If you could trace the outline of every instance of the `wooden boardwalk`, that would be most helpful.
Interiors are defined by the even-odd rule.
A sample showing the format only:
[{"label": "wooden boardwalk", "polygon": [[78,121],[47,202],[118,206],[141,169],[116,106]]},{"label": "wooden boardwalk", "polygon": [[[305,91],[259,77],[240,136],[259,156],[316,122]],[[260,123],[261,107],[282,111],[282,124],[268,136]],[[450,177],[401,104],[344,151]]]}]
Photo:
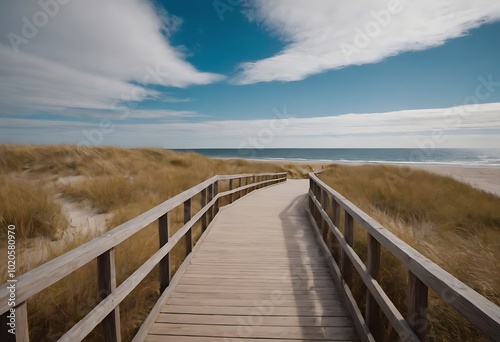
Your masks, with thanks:
[{"label": "wooden boardwalk", "polygon": [[308,180],[290,180],[284,183],[257,191],[229,206],[222,209],[209,228],[208,233],[156,319],[146,339],[151,342],[156,341],[196,342],[201,341],[306,341],[357,341],[358,337],[351,318],[336,287],[319,247],[311,224],[306,215]]},{"label": "wooden boardwalk", "polygon": [[[100,300],[88,313],[61,336],[59,342],[83,341],[98,325],[102,326],[105,342],[122,342],[121,332],[120,305],[157,266],[160,297],[134,337],[132,342],[153,341],[199,342],[230,341],[267,342],[286,341],[356,341],[371,342],[389,340],[425,342],[429,329],[427,314],[430,290],[469,321],[485,337],[497,342],[500,332],[500,307],[460,281],[405,243],[319,178],[317,174],[311,173],[308,180],[287,180],[287,173],[261,173],[255,174],[216,175],[190,188],[96,238],[0,286],[0,341],[30,342],[28,300],[93,261],[97,268],[97,278]],[[158,228],[159,249],[121,283],[117,284],[116,247],[156,221]],[[405,317],[392,302],[379,283],[383,266],[382,247],[408,270],[406,289],[407,300]],[[354,299],[351,288],[355,271],[364,285],[366,293],[363,314]],[[180,240],[185,240],[185,259],[173,275],[170,253]],[[185,225],[170,235],[170,214],[176,208],[183,208]],[[357,233],[367,237],[365,263],[352,247]],[[13,310],[9,300],[13,295],[11,282],[15,282],[15,335],[7,331]],[[199,240],[193,241],[193,226],[198,223],[203,233]],[[199,202],[200,209],[193,213],[193,201]],[[31,339],[36,341],[40,338],[31,332]],[[355,233],[355,223],[363,231]],[[326,246],[333,243],[334,253]],[[233,203],[219,209],[221,203]]]}]

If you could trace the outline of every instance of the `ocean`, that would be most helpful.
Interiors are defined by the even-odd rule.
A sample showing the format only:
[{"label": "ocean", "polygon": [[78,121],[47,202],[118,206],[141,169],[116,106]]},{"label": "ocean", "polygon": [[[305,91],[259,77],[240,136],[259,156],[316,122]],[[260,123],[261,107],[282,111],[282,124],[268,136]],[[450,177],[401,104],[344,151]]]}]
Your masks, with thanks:
[{"label": "ocean", "polygon": [[365,163],[370,163],[428,165],[483,167],[500,167],[500,149],[409,149],[365,148],[276,148],[274,149],[179,149],[175,151],[193,151],[208,157],[217,158],[240,158],[261,160],[319,162]]}]

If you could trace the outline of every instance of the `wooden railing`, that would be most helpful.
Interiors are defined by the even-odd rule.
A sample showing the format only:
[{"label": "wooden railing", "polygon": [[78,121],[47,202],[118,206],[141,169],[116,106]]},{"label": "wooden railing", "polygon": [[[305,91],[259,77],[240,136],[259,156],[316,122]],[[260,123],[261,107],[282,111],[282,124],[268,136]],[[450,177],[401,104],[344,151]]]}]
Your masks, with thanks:
[{"label": "wooden railing", "polygon": [[[422,255],[390,232],[344,197],[318,178],[316,174],[310,173],[309,213],[327,256],[327,261],[337,275],[339,286],[354,319],[358,331],[363,333],[363,340],[370,341],[381,339],[382,333],[382,323],[380,319],[380,309],[382,311],[402,341],[424,341],[428,330],[427,313],[428,289],[432,290],[445,302],[453,307],[487,337],[494,341],[500,340],[500,308]],[[379,278],[381,263],[381,247],[383,247],[403,264],[408,271],[407,298],[407,315],[405,319],[389,298],[380,285]],[[353,267],[357,271],[367,290],[365,317],[363,317],[351,292]],[[353,248],[354,236],[354,221],[367,233],[367,264],[365,265]],[[333,256],[328,245],[340,246],[337,261]],[[343,211],[344,235],[339,229],[341,222],[341,210]],[[328,231],[335,240],[329,242]]]},{"label": "wooden railing", "polygon": [[[176,272],[179,273],[187,265],[193,248],[192,226],[200,220],[202,231],[205,231],[218,212],[221,198],[226,198],[230,203],[256,189],[286,181],[287,173],[267,173],[261,174],[221,175],[215,176],[189,189],[95,239],[44,264],[18,277],[15,282],[16,342],[29,341],[27,300],[91,261],[97,258],[99,292],[102,300],[82,319],[61,337],[59,341],[81,341],[102,321],[106,341],[120,341],[120,324],[119,305],[151,271],[159,263],[160,300],[166,293],[174,278],[171,271],[170,252],[180,239],[185,238],[186,246],[186,259]],[[118,286],[116,286],[115,253],[116,246],[140,231],[158,219],[159,237],[159,250],[155,253],[130,276]],[[184,224],[172,237],[169,232],[170,224],[169,215],[172,210],[182,204],[184,213]],[[10,294],[7,283],[0,287],[0,314],[5,318],[9,313],[8,299]],[[145,323],[134,339],[138,341],[143,339],[148,325],[152,322],[153,312],[147,319]],[[201,209],[192,216],[192,197],[201,194]],[[229,191],[219,192],[220,182],[227,182]],[[158,311],[158,305],[152,309]],[[1,326],[3,332],[6,327]]]}]

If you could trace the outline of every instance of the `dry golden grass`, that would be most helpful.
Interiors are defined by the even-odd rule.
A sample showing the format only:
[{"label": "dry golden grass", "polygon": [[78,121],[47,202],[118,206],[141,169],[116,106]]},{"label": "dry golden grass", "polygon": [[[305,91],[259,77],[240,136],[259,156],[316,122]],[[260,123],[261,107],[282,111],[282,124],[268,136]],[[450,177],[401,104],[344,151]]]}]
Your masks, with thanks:
[{"label": "dry golden grass", "polygon": [[[496,304],[500,304],[500,209],[500,198],[449,178],[414,169],[389,166],[355,166],[333,165],[320,174],[320,178],[390,230],[400,238],[463,282]],[[434,341],[475,341],[483,339],[472,325],[453,309],[431,292],[428,312],[430,317],[429,340]],[[406,312],[406,293],[407,273],[403,265],[382,248],[381,284],[388,295],[402,313]],[[354,247],[362,260],[366,260],[366,233],[357,226]],[[359,305],[364,308],[364,289],[359,278],[354,287],[354,292]],[[388,335],[393,332],[388,328]]]},{"label": "dry golden grass", "polygon": [[[6,238],[6,228],[8,224],[13,224],[17,227],[16,232],[17,239],[22,239],[33,238],[37,236],[46,236],[52,238],[57,231],[67,226],[67,222],[58,204],[55,203],[53,199],[55,195],[53,189],[44,189],[44,191],[39,191],[43,186],[43,182],[26,182],[20,179],[9,177],[0,177],[0,187],[2,190],[0,193],[0,228],[0,241],[4,242]],[[22,206],[17,204],[22,203]]]},{"label": "dry golden grass", "polygon": [[[33,249],[44,240],[30,239],[35,236],[53,237],[56,232],[68,226],[64,216],[54,200],[58,193],[66,200],[90,203],[95,210],[110,214],[109,229],[131,219],[166,200],[216,174],[276,172],[288,172],[290,177],[296,178],[305,177],[312,167],[306,165],[299,167],[293,164],[277,165],[266,162],[252,162],[244,160],[219,160],[209,159],[194,153],[180,153],[159,149],[124,149],[111,147],[78,149],[74,146],[30,146],[0,145],[0,183],[2,190],[0,197],[0,217],[2,226],[14,223],[25,232],[18,246],[19,253]],[[98,292],[96,280],[96,262],[94,261],[48,288],[28,302],[31,339],[38,341],[53,341],[59,337],[92,309],[98,301]],[[133,293],[120,305],[122,336],[124,340],[130,340],[158,297],[158,272],[155,268]],[[152,224],[117,246],[117,283],[121,283],[151,256],[158,248],[158,236],[156,224]],[[180,241],[171,253],[174,270],[178,267],[185,257],[184,241]],[[69,243],[62,252],[71,250],[96,236],[82,233]],[[175,208],[172,213],[172,234],[182,226],[182,208]],[[32,265],[18,265],[18,275],[35,266],[57,256],[60,252],[55,252]],[[99,327],[86,340],[93,341],[102,340],[102,333]],[[193,199],[193,213],[200,209],[199,195]],[[197,240],[201,234],[199,223],[194,229],[193,240]],[[5,271],[0,280],[5,281]],[[221,190],[228,185],[221,184]]]}]

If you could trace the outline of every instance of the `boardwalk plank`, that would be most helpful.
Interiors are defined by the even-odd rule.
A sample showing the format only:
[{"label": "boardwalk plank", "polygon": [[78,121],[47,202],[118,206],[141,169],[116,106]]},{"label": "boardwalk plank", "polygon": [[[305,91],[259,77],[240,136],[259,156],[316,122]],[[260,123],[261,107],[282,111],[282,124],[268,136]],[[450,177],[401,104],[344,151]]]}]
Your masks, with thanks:
[{"label": "boardwalk plank", "polygon": [[254,342],[301,341],[359,341],[353,323],[332,278],[304,210],[308,181],[289,181],[280,185],[256,192],[221,210],[208,234],[193,257],[189,266],[160,312],[146,340],[151,342],[168,341],[185,342],[250,340]]},{"label": "boardwalk plank", "polygon": [[221,338],[233,336],[241,338],[275,338],[300,339],[307,338],[321,340],[334,340],[341,341],[355,339],[357,336],[353,328],[349,327],[301,327],[279,326],[231,326],[207,325],[183,324],[155,323],[150,332],[152,334],[163,335],[186,336],[196,336],[219,337]]}]

